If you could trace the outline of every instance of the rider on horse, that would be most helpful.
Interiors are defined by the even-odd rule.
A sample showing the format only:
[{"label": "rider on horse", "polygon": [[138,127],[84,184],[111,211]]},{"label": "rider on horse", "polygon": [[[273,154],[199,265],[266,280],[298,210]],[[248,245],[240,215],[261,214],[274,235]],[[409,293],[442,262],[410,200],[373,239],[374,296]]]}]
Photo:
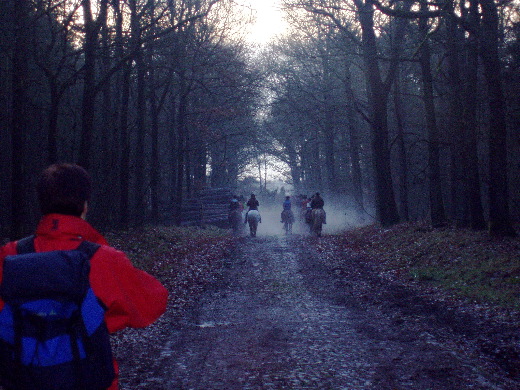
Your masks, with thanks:
[{"label": "rider on horse", "polygon": [[[250,208],[249,209],[246,214],[244,223],[247,223],[247,218],[249,211],[253,210],[257,210],[258,212],[259,203],[254,194],[251,194],[251,196],[246,205]],[[261,222],[261,217],[260,220],[259,222]]]},{"label": "rider on horse", "polygon": [[324,206],[324,201],[319,192],[318,192],[312,197],[311,202],[311,208],[314,209],[319,208],[323,208]]},{"label": "rider on horse", "polygon": [[290,198],[290,196],[286,196],[286,197],[283,203],[283,210],[291,210],[291,206],[292,206]]},{"label": "rider on horse", "polygon": [[283,203],[283,210],[281,216],[281,222],[283,223],[285,222],[284,217],[284,216],[290,220],[287,222],[293,223],[293,221],[294,217],[291,209],[292,205],[291,203],[290,196],[286,196],[285,200]]},{"label": "rider on horse", "polygon": [[[324,205],[324,201],[319,192],[317,192],[312,198],[310,205],[311,209],[323,209]],[[324,219],[323,223],[326,224],[326,214],[324,211]]]}]

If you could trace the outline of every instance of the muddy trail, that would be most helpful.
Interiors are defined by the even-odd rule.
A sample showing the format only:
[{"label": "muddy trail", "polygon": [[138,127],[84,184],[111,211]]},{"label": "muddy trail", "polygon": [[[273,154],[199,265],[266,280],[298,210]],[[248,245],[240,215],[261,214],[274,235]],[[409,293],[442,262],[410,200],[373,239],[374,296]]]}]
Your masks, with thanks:
[{"label": "muddy trail", "polygon": [[[318,256],[298,235],[242,238],[239,247],[223,265],[221,276],[208,286],[197,303],[180,317],[163,316],[159,324],[147,335],[146,330],[138,336],[152,347],[132,360],[120,358],[123,374],[121,380],[122,390],[211,389],[312,389],[379,390],[520,389],[520,382],[508,376],[507,371],[488,356],[476,353],[466,333],[479,333],[469,318],[459,318],[425,302],[411,291],[384,284],[367,268],[350,273],[348,269],[334,270],[328,269]],[[457,331],[466,326],[466,332]]]}]

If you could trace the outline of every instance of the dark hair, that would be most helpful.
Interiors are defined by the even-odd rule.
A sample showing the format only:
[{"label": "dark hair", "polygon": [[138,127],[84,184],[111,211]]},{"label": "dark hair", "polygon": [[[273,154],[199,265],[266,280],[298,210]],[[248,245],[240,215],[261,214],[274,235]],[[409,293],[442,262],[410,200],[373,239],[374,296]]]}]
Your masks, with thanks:
[{"label": "dark hair", "polygon": [[41,212],[44,215],[52,213],[56,213],[76,216],[80,217],[84,210],[84,203],[89,200],[91,195],[91,178],[84,168],[74,164],[64,163],[51,165],[43,171],[37,185],[37,189]]}]

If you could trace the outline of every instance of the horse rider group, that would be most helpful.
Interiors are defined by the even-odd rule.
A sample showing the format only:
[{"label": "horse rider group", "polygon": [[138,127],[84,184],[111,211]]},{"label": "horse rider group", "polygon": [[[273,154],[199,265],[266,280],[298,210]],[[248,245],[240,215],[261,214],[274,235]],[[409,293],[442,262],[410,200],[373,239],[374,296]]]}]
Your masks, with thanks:
[{"label": "horse rider group", "polygon": [[[303,195],[298,196],[301,200],[302,214],[306,223],[310,223],[312,210],[315,209],[323,209],[324,205],[324,201],[319,192],[317,192],[310,197]],[[292,210],[291,196],[286,196],[282,205],[283,209],[281,216],[281,222],[284,223],[288,217],[290,223],[294,223],[294,216]],[[243,211],[244,207],[243,203],[244,199],[243,196],[232,195],[233,196],[229,205],[229,211],[230,213],[236,210]],[[247,223],[247,217],[250,210],[258,210],[259,202],[254,193],[252,194],[246,204],[248,206],[248,210],[245,215],[244,223]],[[322,223],[326,224],[326,220]],[[326,216],[325,211],[324,214]]]}]

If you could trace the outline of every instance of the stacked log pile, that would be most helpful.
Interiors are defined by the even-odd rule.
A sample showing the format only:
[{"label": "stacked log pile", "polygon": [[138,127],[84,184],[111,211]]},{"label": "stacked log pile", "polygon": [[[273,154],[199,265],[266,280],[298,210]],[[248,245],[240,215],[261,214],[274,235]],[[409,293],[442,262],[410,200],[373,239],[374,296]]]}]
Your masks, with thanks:
[{"label": "stacked log pile", "polygon": [[181,217],[181,226],[194,226],[215,225],[224,228],[229,228],[228,215],[229,205],[232,195],[231,190],[226,188],[209,188],[201,191],[198,196],[190,199],[186,199],[183,203]]}]

